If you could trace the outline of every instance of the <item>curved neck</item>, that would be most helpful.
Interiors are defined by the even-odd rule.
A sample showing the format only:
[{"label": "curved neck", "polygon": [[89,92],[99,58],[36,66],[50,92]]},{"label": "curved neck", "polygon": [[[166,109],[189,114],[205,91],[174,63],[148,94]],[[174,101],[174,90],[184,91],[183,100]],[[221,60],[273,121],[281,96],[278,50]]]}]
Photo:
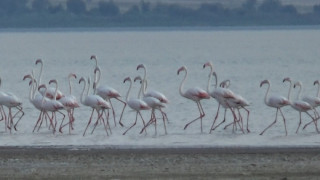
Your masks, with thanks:
[{"label": "curved neck", "polygon": [[301,99],[300,98],[301,93],[302,89],[302,84],[300,87],[299,85],[299,90],[297,96],[297,100]]},{"label": "curved neck", "polygon": [[43,63],[40,63],[40,70],[38,80],[38,84],[41,84],[41,80],[43,68]]},{"label": "curved neck", "polygon": [[45,92],[42,98],[42,104],[41,102],[42,106],[45,100],[45,96],[47,93],[47,88],[45,88]]},{"label": "curved neck", "polygon": [[126,95],[126,102],[128,102],[129,96],[130,91],[132,87],[132,82],[133,81],[129,80],[130,86],[129,84],[129,88]]},{"label": "curved neck", "polygon": [[267,98],[269,93],[270,87],[271,86],[270,83],[267,83],[268,86],[267,91],[266,91],[264,100],[265,104],[269,105],[268,104]]},{"label": "curved neck", "polygon": [[216,73],[213,74],[213,75],[215,78],[215,83],[214,87],[217,88],[218,82],[218,78]]},{"label": "curved neck", "polygon": [[146,80],[147,70],[144,66],[143,68],[144,70],[144,74],[143,81],[145,81]]},{"label": "curved neck", "polygon": [[88,78],[88,83],[87,87],[88,85],[87,96],[88,96],[90,92],[90,78]]},{"label": "curved neck", "polygon": [[184,78],[181,83],[180,85],[179,92],[181,96],[184,96],[184,94],[183,90],[184,84],[186,80],[188,74],[187,70],[185,70],[185,74]]},{"label": "curved neck", "polygon": [[148,82],[146,81],[148,80],[146,80],[142,82],[142,87],[143,85],[142,92],[143,96],[145,96]]},{"label": "curved neck", "polygon": [[213,69],[211,65],[210,67],[210,73],[208,77],[207,90],[208,93],[210,93],[210,82],[212,77]]},{"label": "curved neck", "polygon": [[101,71],[99,70],[97,71],[95,71],[94,78],[94,85],[95,83],[94,88],[94,94],[96,94],[96,90],[98,86],[100,79],[101,75]]},{"label": "curved neck", "polygon": [[318,85],[318,90],[316,96],[317,97],[319,97],[320,95],[320,84],[316,84]]},{"label": "curved neck", "polygon": [[292,86],[292,82],[290,81],[289,81],[289,85],[290,85],[288,93],[288,99],[290,102],[291,92]]},{"label": "curved neck", "polygon": [[56,83],[56,86],[54,95],[54,99],[56,102],[57,93],[58,87],[58,83]]},{"label": "curved neck", "polygon": [[86,82],[87,81],[83,80],[84,84],[83,89],[81,93],[80,100],[81,103],[84,104],[84,100],[83,99],[84,93],[86,86]]},{"label": "curved neck", "polygon": [[73,76],[70,76],[69,79],[69,92],[71,96],[72,94],[72,90],[71,77]]}]

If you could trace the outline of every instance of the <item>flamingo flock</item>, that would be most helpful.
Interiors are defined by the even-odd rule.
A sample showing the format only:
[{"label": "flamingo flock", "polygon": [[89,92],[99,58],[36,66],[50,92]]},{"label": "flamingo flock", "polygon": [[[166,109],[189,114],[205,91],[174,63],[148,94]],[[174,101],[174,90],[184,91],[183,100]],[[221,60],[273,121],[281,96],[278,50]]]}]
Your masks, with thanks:
[{"label": "flamingo flock", "polygon": [[[66,94],[59,90],[59,85],[58,80],[52,79],[46,83],[41,83],[44,63],[40,58],[35,61],[35,68],[41,66],[37,78],[34,74],[34,69],[28,74],[23,77],[23,80],[28,82],[29,90],[29,102],[38,110],[39,114],[34,126],[33,132],[37,132],[45,125],[53,133],[59,132],[63,133],[64,127],[69,126],[69,135],[74,129],[74,124],[76,121],[74,114],[76,109],[81,105],[91,108],[91,114],[88,119],[87,124],[83,132],[84,137],[88,129],[91,128],[91,135],[101,123],[107,135],[112,135],[112,127],[120,126],[125,127],[122,121],[124,112],[127,106],[136,113],[135,119],[131,125],[129,125],[123,133],[125,136],[137,123],[139,117],[144,127],[139,131],[146,134],[149,126],[154,125],[155,131],[154,131],[157,136],[157,119],[162,119],[165,134],[167,134],[167,124],[169,120],[165,110],[169,102],[168,98],[161,92],[154,90],[149,90],[147,74],[147,69],[144,64],[140,64],[136,67],[136,71],[143,70],[143,76],[138,75],[134,78],[130,77],[124,77],[123,84],[129,84],[126,96],[123,98],[117,90],[105,84],[99,85],[102,72],[98,64],[98,58],[93,54],[90,58],[95,64],[92,72],[93,78],[92,87],[90,76],[79,78],[78,84],[84,84],[79,100],[72,93],[72,82],[78,79],[77,75],[73,73],[68,74],[69,92],[70,93]],[[203,119],[206,115],[201,102],[212,98],[216,101],[218,105],[215,116],[212,119],[212,124],[209,129],[210,134],[226,121],[226,114],[229,109],[233,118],[231,122],[225,125],[224,130],[233,125],[233,132],[239,130],[243,133],[250,133],[249,124],[249,118],[250,112],[248,108],[250,104],[245,98],[230,89],[231,81],[228,79],[218,83],[218,77],[211,62],[207,62],[203,64],[203,69],[209,68],[209,72],[206,89],[196,87],[184,88],[186,82],[188,78],[188,70],[186,66],[181,66],[177,71],[177,75],[183,74],[184,75],[181,81],[178,92],[183,97],[194,102],[197,106],[197,110],[200,114],[192,119],[184,125],[184,131],[192,124],[200,121],[200,132],[203,133]],[[320,84],[318,80],[313,83],[319,87],[316,96],[304,96],[300,98],[303,87],[300,81],[294,82],[288,77],[283,79],[283,83],[289,82],[288,96],[286,97],[279,95],[268,95],[272,85],[269,80],[262,80],[259,87],[266,85],[267,89],[264,98],[264,103],[269,107],[276,109],[275,120],[260,133],[261,136],[277,122],[279,112],[282,117],[286,136],[288,132],[286,124],[286,119],[282,110],[285,106],[289,106],[299,113],[299,122],[295,133],[298,133],[302,123],[302,118],[301,114],[304,113],[312,119],[304,125],[303,130],[313,123],[315,130],[319,134],[317,123],[320,117],[319,113],[316,108],[320,105]],[[0,121],[4,121],[5,125],[5,131],[17,130],[18,124],[24,115],[22,102],[14,93],[0,91]],[[116,119],[116,112],[113,104],[115,100],[123,105],[119,120]],[[135,82],[141,83],[138,96],[130,95],[132,87]],[[224,116],[222,121],[216,124],[218,119],[221,105],[224,110]],[[298,89],[298,94],[295,100],[291,100],[291,93],[292,89]],[[150,116],[146,122],[140,111],[146,111],[150,112]],[[246,125],[244,125],[244,119],[241,110],[246,111]],[[211,90],[211,83],[213,77],[214,79],[214,88]],[[112,113],[113,125],[108,121]],[[156,111],[160,113],[157,118]],[[68,121],[64,122],[67,116]],[[8,110],[6,113],[5,106]],[[90,92],[92,88],[93,93]]]}]

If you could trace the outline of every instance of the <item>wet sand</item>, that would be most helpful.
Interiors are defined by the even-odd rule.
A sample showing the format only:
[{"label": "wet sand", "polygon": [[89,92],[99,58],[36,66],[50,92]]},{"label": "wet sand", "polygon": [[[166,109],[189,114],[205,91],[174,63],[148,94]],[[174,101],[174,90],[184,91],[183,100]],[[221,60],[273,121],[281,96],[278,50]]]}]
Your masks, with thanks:
[{"label": "wet sand", "polygon": [[51,179],[56,179],[60,178],[67,179],[143,179],[251,179],[320,179],[320,148],[310,147],[260,148],[237,147],[205,148],[133,148],[93,146],[88,147],[84,146],[66,146],[60,147],[52,146],[50,147],[0,147],[0,157],[1,161],[0,172],[0,178],[42,179],[45,177]]}]

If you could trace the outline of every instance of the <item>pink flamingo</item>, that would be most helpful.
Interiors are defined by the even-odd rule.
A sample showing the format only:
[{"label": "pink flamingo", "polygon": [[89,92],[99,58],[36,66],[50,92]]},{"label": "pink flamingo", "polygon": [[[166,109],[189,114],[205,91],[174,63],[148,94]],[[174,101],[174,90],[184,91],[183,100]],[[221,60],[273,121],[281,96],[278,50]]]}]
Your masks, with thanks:
[{"label": "pink flamingo", "polygon": [[[249,128],[249,124],[248,124],[250,112],[246,107],[247,106],[249,106],[249,102],[244,98],[240,95],[239,94],[235,94],[235,98],[233,99],[227,99],[227,101],[230,106],[231,107],[236,108],[238,111],[239,117],[243,128],[243,124],[242,117],[240,111],[241,108],[245,110],[247,113],[247,130],[248,134],[250,132]],[[223,81],[220,83],[220,87],[229,88],[230,84],[230,80],[226,79],[228,80]],[[235,122],[232,122],[224,127],[225,130],[229,125],[234,124],[235,126]]]},{"label": "pink flamingo", "polygon": [[[115,99],[124,104],[122,112],[120,116],[120,118],[119,122],[122,127],[124,125],[120,123],[123,115],[124,110],[126,106],[126,103],[122,100],[120,99],[121,97],[120,93],[118,91],[111,87],[105,85],[99,86],[98,85],[100,80],[101,72],[99,67],[96,67],[94,71],[95,77],[94,85],[93,85],[95,93],[100,96],[104,99],[110,103],[113,114],[115,126],[116,126],[115,113],[114,109],[111,102],[111,99]],[[94,58],[91,58],[96,60],[95,55]]]},{"label": "pink flamingo", "polygon": [[[233,110],[227,102],[227,99],[233,99],[235,98],[235,94],[230,90],[225,88],[221,88],[217,86],[218,82],[217,74],[213,71],[213,66],[211,62],[208,62],[203,65],[203,68],[208,67],[210,67],[210,71],[208,80],[207,89],[208,94],[215,99],[218,103],[219,104],[218,107],[215,118],[210,129],[210,133],[218,127],[225,122],[227,109],[230,109],[234,117],[234,121],[237,119]],[[225,109],[223,121],[218,124],[218,125],[214,127],[214,125],[218,117],[219,113],[220,105]],[[212,76],[212,74],[215,78],[215,85],[216,83],[214,90],[211,91],[210,88],[210,83]]]},{"label": "pink flamingo", "polygon": [[137,76],[134,80],[135,83],[138,80],[140,80],[141,85],[138,97],[140,100],[141,95],[141,91],[143,96],[142,100],[147,103],[148,106],[151,107],[151,117],[149,121],[146,125],[141,131],[140,133],[142,133],[150,124],[155,123],[155,134],[157,134],[157,130],[156,121],[157,120],[155,115],[155,111],[156,109],[160,111],[163,117],[164,126],[165,132],[165,134],[167,134],[165,122],[165,118],[164,114],[166,114],[160,109],[165,107],[165,104],[160,101],[159,99],[149,96],[145,96],[145,83],[142,83],[143,81],[141,77],[139,76]]},{"label": "pink flamingo", "polygon": [[208,93],[202,89],[198,88],[199,87],[190,88],[185,91],[183,90],[184,84],[188,75],[187,67],[183,66],[178,69],[177,74],[179,75],[180,72],[185,71],[185,75],[180,85],[179,92],[181,96],[191,100],[195,102],[197,104],[200,115],[199,117],[186,124],[184,128],[185,129],[192,123],[200,119],[201,125],[201,133],[203,132],[202,123],[202,119],[205,115],[201,104],[200,101],[204,99],[209,99],[210,97]]},{"label": "pink flamingo", "polygon": [[[104,109],[110,109],[111,107],[109,103],[99,96],[97,95],[89,95],[89,93],[90,87],[88,87],[87,95],[85,96],[84,94],[87,84],[84,78],[82,76],[80,80],[79,79],[79,83],[80,85],[82,81],[84,83],[83,92],[82,90],[80,101],[83,105],[88,106],[92,108],[91,117],[90,115],[89,121],[87,125],[83,134],[84,137],[88,127],[91,123],[94,111],[96,111],[98,115],[97,118],[94,128],[92,132],[92,134],[99,120],[102,118],[103,123],[106,131],[108,135],[108,133],[107,128],[103,118],[102,117]],[[88,83],[90,82],[88,78]],[[100,112],[101,110],[101,114]]]},{"label": "pink flamingo", "polygon": [[[310,104],[304,101],[300,100],[300,96],[302,89],[302,83],[299,81],[295,83],[293,87],[295,87],[294,88],[298,86],[300,87],[296,100],[292,101],[290,103],[291,107],[299,112],[299,123],[298,127],[296,131],[297,134],[300,127],[302,119],[301,116],[302,112],[304,112],[309,116],[310,116],[315,125],[316,131],[319,133],[318,127],[317,126],[316,119],[311,116],[307,111],[314,110],[314,109]],[[291,93],[292,83],[290,78],[286,78],[282,81],[284,82],[288,81],[290,84],[288,95],[288,100],[290,101],[290,97]]]},{"label": "pink flamingo", "polygon": [[261,87],[265,84],[269,85],[268,86],[267,92],[266,92],[264,100],[265,104],[270,107],[275,108],[277,109],[276,113],[276,117],[274,122],[272,123],[265,129],[260,133],[260,135],[264,135],[262,134],[273,125],[276,123],[277,119],[278,112],[279,110],[283,118],[285,129],[285,131],[287,136],[287,131],[285,118],[281,110],[281,108],[285,106],[290,105],[290,103],[288,99],[282,96],[276,95],[268,96],[271,85],[269,81],[270,80],[265,80],[260,83],[260,87]]},{"label": "pink flamingo", "polygon": [[[6,127],[11,131],[12,127],[13,126],[16,131],[17,131],[16,127],[18,123],[24,115],[23,109],[22,106],[22,102],[17,96],[12,93],[8,92],[0,92],[0,103],[3,113],[5,120]],[[3,105],[7,107],[9,111],[8,115],[8,119],[6,119],[6,116],[3,109]],[[22,114],[19,118],[17,122],[14,125],[13,119],[20,113]],[[13,116],[12,114],[12,108],[16,108],[18,110]],[[1,77],[0,79],[0,86],[1,84]]]},{"label": "pink flamingo", "polygon": [[75,74],[71,73],[70,73],[68,77],[69,83],[69,93],[71,94],[63,96],[59,101],[60,102],[64,105],[64,107],[67,111],[68,112],[69,122],[63,125],[62,126],[63,122],[62,120],[59,130],[62,134],[62,128],[66,126],[67,125],[69,125],[69,134],[71,133],[71,129],[73,129],[72,125],[75,120],[74,117],[74,109],[80,107],[78,102],[75,96],[72,95],[72,91],[71,78],[77,78]]},{"label": "pink flamingo", "polygon": [[138,115],[139,114],[142,120],[144,126],[145,128],[145,124],[146,125],[144,120],[140,112],[142,110],[149,110],[150,108],[145,102],[137,98],[130,98],[129,100],[129,94],[131,90],[132,86],[132,80],[130,77],[126,77],[123,82],[129,81],[130,85],[127,92],[126,98],[126,102],[130,108],[136,111],[136,118],[134,124],[133,124],[122,134],[124,135],[134,126],[135,126],[137,121]]},{"label": "pink flamingo", "polygon": [[[40,70],[38,80],[37,82],[39,86],[41,84],[41,80],[43,69],[43,61],[41,59],[37,59],[35,63],[36,65],[39,64],[40,64]],[[50,86],[47,90],[46,98],[47,96],[49,99],[53,99],[55,94],[55,89],[51,87]],[[64,96],[62,92],[59,90],[57,90],[56,99],[58,100]],[[43,89],[39,91],[43,96],[44,94],[44,88],[41,88]]]},{"label": "pink flamingo", "polygon": [[169,102],[168,98],[162,93],[158,91],[154,90],[152,90],[146,91],[147,87],[147,77],[146,79],[147,73],[147,69],[145,65],[143,64],[141,64],[137,66],[137,70],[142,69],[144,70],[144,74],[143,81],[145,84],[144,83],[145,88],[144,86],[145,95],[143,96],[149,96],[159,99],[161,103],[163,103],[168,104]]}]

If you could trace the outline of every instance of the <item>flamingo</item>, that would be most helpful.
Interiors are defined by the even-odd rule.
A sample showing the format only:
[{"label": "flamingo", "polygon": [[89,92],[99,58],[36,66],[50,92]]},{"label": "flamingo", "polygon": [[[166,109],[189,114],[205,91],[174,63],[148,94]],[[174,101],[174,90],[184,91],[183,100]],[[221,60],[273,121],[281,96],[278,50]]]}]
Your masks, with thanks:
[{"label": "flamingo", "polygon": [[[43,63],[42,59],[37,59],[35,63],[36,65],[39,64],[40,64],[40,70],[38,80],[37,82],[39,86],[41,83],[41,81],[43,69]],[[51,99],[53,99],[55,94],[55,89],[53,87],[49,87],[47,90],[46,98],[47,97]],[[56,99],[58,100],[64,96],[62,92],[59,90],[57,90],[57,92]],[[39,89],[41,90],[40,92],[43,96],[44,94],[44,88]]]},{"label": "flamingo", "polygon": [[145,83],[144,85],[145,87],[144,92],[145,90],[145,95],[143,96],[149,96],[159,99],[161,103],[163,103],[168,104],[169,102],[168,98],[162,93],[158,91],[154,90],[152,90],[146,91],[147,85],[147,77],[146,79],[147,73],[147,69],[145,65],[143,64],[141,64],[137,66],[137,70],[142,69],[144,70],[144,74],[143,81]]},{"label": "flamingo", "polygon": [[141,85],[138,97],[139,99],[142,91],[143,96],[142,100],[147,103],[148,106],[151,107],[151,116],[150,120],[146,125],[141,131],[140,133],[142,133],[148,126],[154,122],[155,124],[155,134],[157,134],[156,121],[155,110],[158,109],[161,113],[163,117],[164,126],[165,132],[165,134],[167,134],[165,122],[165,118],[164,114],[166,114],[160,109],[165,107],[165,104],[160,101],[159,99],[149,96],[145,96],[145,83],[142,83],[142,78],[139,76],[137,76],[134,80],[135,83],[138,80],[140,80]]},{"label": "flamingo", "polygon": [[201,125],[201,133],[203,132],[202,123],[202,119],[205,115],[201,104],[200,101],[204,99],[209,99],[210,97],[210,95],[204,90],[200,88],[196,87],[187,89],[186,91],[183,91],[184,84],[188,75],[187,67],[183,66],[179,68],[177,72],[178,76],[181,71],[185,71],[185,75],[180,85],[179,92],[181,96],[191,100],[195,102],[197,104],[199,112],[200,112],[200,116],[186,124],[184,128],[184,130],[192,123],[200,119]]},{"label": "flamingo", "polygon": [[[316,119],[311,116],[308,112],[310,110],[314,110],[314,108],[308,103],[302,100],[300,100],[300,96],[302,89],[302,83],[299,81],[293,85],[294,88],[298,86],[300,87],[296,100],[294,100],[290,103],[291,107],[299,112],[299,123],[298,127],[296,131],[297,134],[300,127],[302,119],[301,116],[302,112],[304,112],[309,116],[310,116],[313,121],[315,125],[316,131],[319,133],[318,127],[317,126]],[[290,97],[291,93],[292,83],[290,78],[284,78],[283,82],[284,82],[288,81],[290,84],[288,95],[288,99],[290,102]]]},{"label": "flamingo", "polygon": [[[29,100],[33,105],[34,107],[40,111],[40,113],[35,125],[33,131],[34,132],[38,124],[42,119],[46,114],[46,113],[42,108],[42,102],[43,96],[40,94],[36,92],[38,92],[37,89],[38,89],[37,86],[36,80],[35,80],[33,75],[33,71],[32,70],[32,74],[25,75],[23,79],[23,80],[30,79],[31,79],[31,85],[29,82],[30,87],[29,96]],[[39,127],[40,129],[40,126]]]},{"label": "flamingo", "polygon": [[[79,81],[79,83],[80,85],[82,81],[84,83],[83,92],[82,90],[80,101],[83,105],[88,106],[92,108],[91,117],[90,115],[89,121],[87,125],[83,134],[84,137],[88,127],[91,123],[94,111],[96,111],[98,115],[97,118],[97,122],[96,120],[95,126],[96,128],[97,123],[101,118],[103,121],[104,126],[107,133],[108,134],[106,125],[103,118],[102,117],[104,109],[110,109],[111,107],[109,103],[99,96],[97,95],[89,95],[89,93],[90,87],[88,87],[87,95],[85,96],[84,94],[87,84],[84,78],[82,76]],[[88,84],[90,81],[89,80],[88,78]],[[101,110],[101,114],[100,112]],[[92,132],[93,134],[93,131]]]},{"label": "flamingo", "polygon": [[[95,77],[94,85],[93,85],[95,93],[110,103],[113,114],[115,126],[116,126],[115,113],[114,109],[111,102],[111,99],[115,99],[124,104],[122,112],[120,116],[119,124],[122,126],[121,121],[126,104],[123,100],[120,99],[121,97],[120,93],[118,91],[111,87],[105,85],[99,86],[98,85],[100,80],[101,72],[99,67],[96,67],[94,71]],[[95,55],[94,58],[91,58],[96,60]]]},{"label": "flamingo", "polygon": [[[249,102],[244,98],[240,95],[239,94],[235,94],[235,98],[233,99],[228,99],[227,101],[230,106],[231,107],[236,108],[238,111],[239,117],[242,123],[242,117],[240,111],[241,107],[242,108],[247,112],[247,130],[248,134],[250,132],[249,128],[249,124],[248,124],[250,112],[246,107],[247,106],[249,106]],[[220,83],[220,87],[229,88],[230,84],[230,80],[226,79],[228,80],[223,81]],[[229,125],[234,124],[234,122],[227,125],[226,125],[224,129],[226,129]]]},{"label": "flamingo", "polygon": [[[58,84],[56,80],[51,80],[50,79],[49,84],[54,83],[56,84],[56,88],[55,93],[53,97],[53,99],[46,98],[44,95],[42,99],[42,105],[41,103],[42,109],[46,112],[50,112],[52,113],[52,117],[50,118],[49,118],[51,126],[53,127],[53,133],[55,133],[56,129],[55,130],[57,122],[56,121],[56,112],[58,112],[64,108],[63,104],[56,100],[56,96],[58,87]],[[45,93],[43,94],[46,94],[48,90],[48,89],[45,84],[43,84],[38,87],[38,90],[42,89],[46,89],[44,91]],[[53,118],[55,119],[55,124],[53,124]],[[65,116],[64,114],[60,112],[63,116]],[[64,117],[63,118],[64,120]],[[41,124],[40,125],[41,127]]]},{"label": "flamingo", "polygon": [[278,95],[276,95],[268,96],[271,85],[270,81],[268,80],[264,80],[260,83],[260,87],[261,87],[265,84],[269,85],[265,95],[264,101],[266,105],[270,107],[275,108],[277,109],[276,113],[276,117],[274,122],[272,123],[259,134],[262,135],[263,135],[266,130],[270,128],[270,127],[276,123],[277,119],[278,112],[279,110],[283,118],[285,129],[286,134],[287,136],[287,131],[285,118],[281,110],[281,108],[285,106],[290,105],[290,103],[288,99],[282,96]]},{"label": "flamingo", "polygon": [[[218,82],[216,73],[213,70],[213,66],[211,62],[208,62],[203,65],[203,68],[208,67],[210,67],[210,72],[208,80],[207,89],[207,93],[217,101],[219,105],[218,106],[217,112],[214,120],[211,127],[210,132],[210,133],[218,127],[223,123],[225,122],[225,120],[227,109],[230,109],[234,117],[234,119],[236,119],[235,114],[231,107],[228,104],[226,100],[228,99],[235,98],[235,96],[233,92],[231,90],[223,88],[217,87],[217,84]],[[215,123],[218,117],[220,106],[221,105],[223,106],[225,110],[224,115],[224,120],[215,127],[214,126]],[[210,88],[210,82],[213,74],[214,78],[215,76],[216,86],[215,84],[215,89],[211,91]]]},{"label": "flamingo", "polygon": [[71,133],[72,125],[75,120],[74,117],[74,109],[80,107],[78,102],[75,96],[72,95],[72,91],[71,78],[75,78],[76,80],[77,76],[75,74],[71,73],[68,75],[69,85],[69,90],[70,94],[68,95],[63,96],[59,101],[60,102],[64,105],[64,107],[67,111],[68,112],[69,122],[63,125],[62,126],[63,122],[62,120],[59,130],[62,134],[62,128],[66,126],[67,125],[69,125],[69,134]]},{"label": "flamingo", "polygon": [[[301,99],[304,101],[310,104],[314,109],[316,119],[320,118],[319,117],[319,113],[316,109],[320,104],[320,99],[319,95],[320,91],[319,81],[317,79],[314,83],[314,85],[318,84],[318,90],[316,96],[312,97],[314,96],[305,96]],[[304,129],[310,124],[314,122],[312,121],[308,123],[302,128]]]},{"label": "flamingo", "polygon": [[130,98],[129,100],[129,94],[131,90],[132,86],[132,79],[130,77],[126,77],[123,82],[124,84],[127,81],[129,81],[130,84],[126,95],[126,105],[127,103],[129,107],[135,111],[136,111],[136,118],[134,124],[133,124],[122,134],[124,135],[134,126],[135,126],[137,121],[138,115],[139,114],[142,120],[144,127],[146,126],[145,122],[140,112],[142,110],[148,110],[151,108],[147,105],[148,104],[140,99],[136,98]]},{"label": "flamingo", "polygon": [[[9,127],[10,131],[11,133],[12,125],[16,131],[17,131],[16,127],[18,123],[24,115],[24,112],[22,106],[22,102],[17,96],[10,92],[0,92],[0,103],[3,113],[4,111],[2,106],[6,106],[7,107],[9,111],[8,115],[8,119],[6,119],[5,113],[4,113],[5,119],[5,123],[8,129]],[[19,113],[20,113],[22,113],[18,120],[14,125],[13,120]],[[12,108],[16,108],[18,110],[13,116],[12,114]],[[1,84],[1,77],[0,79],[0,86]]]}]

